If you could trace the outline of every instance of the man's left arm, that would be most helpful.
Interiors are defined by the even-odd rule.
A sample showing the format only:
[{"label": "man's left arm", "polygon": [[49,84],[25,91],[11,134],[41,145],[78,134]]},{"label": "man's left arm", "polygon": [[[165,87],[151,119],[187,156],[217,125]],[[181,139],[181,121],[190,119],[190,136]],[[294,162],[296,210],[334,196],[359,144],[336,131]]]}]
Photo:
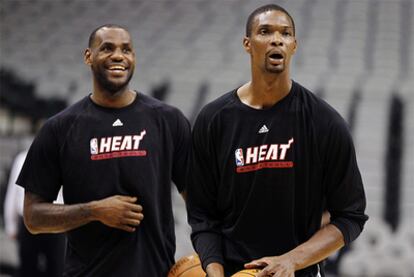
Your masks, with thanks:
[{"label": "man's left arm", "polygon": [[283,255],[270,257],[264,257],[260,259],[254,260],[249,263],[245,264],[245,268],[252,268],[263,267],[263,270],[256,276],[259,277],[267,276],[270,274],[280,274],[278,276],[294,276],[294,272],[306,268],[323,260],[331,254],[344,246],[344,238],[341,231],[335,226],[331,224],[327,224],[314,234],[309,240]]}]

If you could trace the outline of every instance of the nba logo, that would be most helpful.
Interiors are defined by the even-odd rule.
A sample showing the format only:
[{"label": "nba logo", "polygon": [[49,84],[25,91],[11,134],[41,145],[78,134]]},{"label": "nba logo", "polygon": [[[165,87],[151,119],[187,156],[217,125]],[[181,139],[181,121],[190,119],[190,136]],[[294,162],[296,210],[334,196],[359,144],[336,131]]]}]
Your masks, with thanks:
[{"label": "nba logo", "polygon": [[241,148],[237,149],[236,149],[235,153],[235,157],[236,165],[239,166],[243,166],[244,164],[243,152]]},{"label": "nba logo", "polygon": [[92,155],[97,154],[98,154],[98,143],[96,138],[92,138],[90,142],[90,151]]}]

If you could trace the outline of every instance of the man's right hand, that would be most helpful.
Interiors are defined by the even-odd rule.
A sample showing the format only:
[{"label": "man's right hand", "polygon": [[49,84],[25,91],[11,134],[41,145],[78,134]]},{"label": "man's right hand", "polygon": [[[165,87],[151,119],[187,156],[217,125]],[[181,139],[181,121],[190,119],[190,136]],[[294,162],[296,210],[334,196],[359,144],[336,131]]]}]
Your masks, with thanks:
[{"label": "man's right hand", "polygon": [[219,263],[215,263],[215,262],[207,265],[206,269],[207,277],[224,277],[224,270],[223,266]]},{"label": "man's right hand", "polygon": [[141,205],[136,204],[137,197],[123,196],[119,195],[115,195],[101,200],[91,202],[91,209],[93,217],[97,220],[106,225],[111,227],[120,229],[129,232],[134,232],[137,226],[140,224],[144,217],[143,212],[142,214],[143,209]]}]

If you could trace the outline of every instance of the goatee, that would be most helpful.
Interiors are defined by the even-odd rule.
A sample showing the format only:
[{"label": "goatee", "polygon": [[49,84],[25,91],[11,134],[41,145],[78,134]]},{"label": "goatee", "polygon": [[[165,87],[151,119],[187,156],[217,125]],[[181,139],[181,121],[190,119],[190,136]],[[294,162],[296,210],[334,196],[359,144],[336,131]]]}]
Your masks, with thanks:
[{"label": "goatee", "polygon": [[133,72],[130,72],[130,73],[125,81],[121,83],[118,83],[110,81],[106,76],[99,71],[93,71],[94,76],[97,81],[101,87],[112,94],[116,94],[119,91],[125,88],[129,83],[133,75]]}]

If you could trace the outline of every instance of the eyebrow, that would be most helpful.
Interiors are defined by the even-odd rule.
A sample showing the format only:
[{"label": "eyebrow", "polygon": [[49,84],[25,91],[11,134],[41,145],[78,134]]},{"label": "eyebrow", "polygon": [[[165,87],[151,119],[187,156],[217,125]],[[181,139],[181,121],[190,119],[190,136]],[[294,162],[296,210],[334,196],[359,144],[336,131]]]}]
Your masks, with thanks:
[{"label": "eyebrow", "polygon": [[[99,47],[108,46],[115,46],[116,44],[112,42],[106,42],[102,43]],[[125,42],[121,44],[123,48],[124,47],[132,47],[132,43],[130,42]]]},{"label": "eyebrow", "polygon": [[[258,25],[258,28],[270,28],[276,25],[264,24],[260,24],[262,25]],[[286,25],[282,26],[278,25],[277,27],[281,26],[279,27],[283,28],[288,29],[293,29],[293,26],[288,26]]]}]

